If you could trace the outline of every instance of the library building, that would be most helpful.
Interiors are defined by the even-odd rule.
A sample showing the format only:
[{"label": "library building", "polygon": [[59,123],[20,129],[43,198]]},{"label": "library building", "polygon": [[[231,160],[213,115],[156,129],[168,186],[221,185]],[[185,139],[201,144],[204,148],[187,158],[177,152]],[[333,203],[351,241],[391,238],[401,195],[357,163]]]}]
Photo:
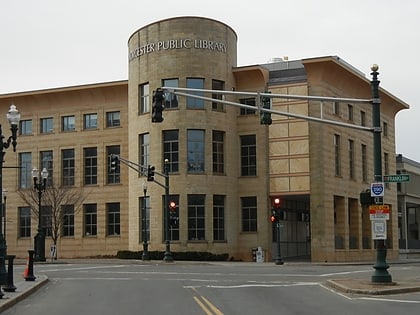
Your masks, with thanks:
[{"label": "library building", "polygon": [[[277,259],[307,259],[314,262],[373,261],[376,254],[369,207],[361,204],[360,193],[369,189],[374,181],[374,140],[372,103],[355,101],[372,99],[371,69],[357,69],[337,56],[322,56],[298,60],[275,58],[264,64],[237,66],[237,34],[229,25],[216,20],[202,17],[187,16],[164,19],[141,27],[128,38],[127,56],[128,80],[1,94],[0,101],[3,142],[8,143],[9,124],[6,115],[13,104],[20,113],[15,148],[4,146],[2,167],[3,233],[8,253],[24,259],[38,244],[38,234],[45,235],[45,254],[48,258],[53,244],[58,258],[111,257],[121,250],[142,251],[146,245],[149,251],[166,251],[169,242],[171,252],[204,252],[227,255],[231,260],[256,261],[256,250],[263,253],[259,257],[268,262]],[[381,162],[382,174],[396,174],[395,115],[410,106],[380,86]],[[390,209],[386,225],[388,258],[397,258],[399,254],[399,221],[396,183],[384,183],[383,203]],[[259,93],[270,94],[271,115],[259,109],[266,98]],[[161,100],[165,110],[156,114],[156,106]],[[158,88],[163,88],[162,98],[155,95]],[[276,206],[275,223],[271,218]]]}]

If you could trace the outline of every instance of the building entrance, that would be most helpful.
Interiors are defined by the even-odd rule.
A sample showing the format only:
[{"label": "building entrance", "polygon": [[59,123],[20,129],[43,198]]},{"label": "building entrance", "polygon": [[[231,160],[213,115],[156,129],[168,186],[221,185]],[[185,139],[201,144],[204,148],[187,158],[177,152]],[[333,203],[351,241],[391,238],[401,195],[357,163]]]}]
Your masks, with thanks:
[{"label": "building entrance", "polygon": [[[309,195],[299,195],[293,196],[281,197],[280,235],[281,254],[282,258],[310,258],[311,252],[311,248],[310,213],[309,208],[310,202]],[[275,255],[277,250],[276,248],[277,232],[276,224],[272,224],[272,245],[273,255]]]}]

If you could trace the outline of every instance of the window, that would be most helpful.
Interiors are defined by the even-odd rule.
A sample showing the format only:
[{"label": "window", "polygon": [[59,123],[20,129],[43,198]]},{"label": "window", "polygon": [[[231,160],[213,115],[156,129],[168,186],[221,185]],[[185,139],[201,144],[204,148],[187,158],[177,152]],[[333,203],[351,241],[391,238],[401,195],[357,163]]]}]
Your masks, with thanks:
[{"label": "window", "polygon": [[90,113],[84,115],[84,129],[97,129],[97,113]]},{"label": "window", "polygon": [[62,131],[74,131],[75,129],[75,116],[63,116],[62,119]]},{"label": "window", "polygon": [[116,236],[120,235],[120,203],[109,203],[106,205],[107,217],[107,235],[110,236]]},{"label": "window", "polygon": [[24,189],[31,188],[32,186],[33,181],[32,176],[32,160],[31,153],[27,152],[23,153],[19,153],[19,166],[20,164],[19,173],[19,188]]},{"label": "window", "polygon": [[366,113],[363,111],[360,112],[361,122],[361,126],[366,126]]},{"label": "window", "polygon": [[225,196],[223,195],[214,195],[213,198],[213,240],[216,241],[224,241],[225,239]]},{"label": "window", "polygon": [[338,115],[336,116],[340,116],[340,105],[339,107],[340,103],[338,101],[334,101],[333,104],[333,114]]},{"label": "window", "polygon": [[22,135],[31,135],[32,133],[32,120],[21,120],[19,123],[19,134]]},{"label": "window", "polygon": [[188,198],[188,240],[205,240],[205,195],[188,195],[187,200]]},{"label": "window", "polygon": [[205,168],[204,167],[204,156],[205,158],[204,149],[204,138],[205,134],[204,130],[196,130],[190,129],[192,130],[187,130],[187,153],[188,173],[203,173]]},{"label": "window", "polygon": [[47,237],[51,237],[52,235],[52,207],[50,206],[42,206],[41,209],[41,225],[45,236]]},{"label": "window", "polygon": [[363,144],[361,146],[361,152],[362,170],[362,179],[365,183],[366,182],[368,177],[367,174],[367,146]]},{"label": "window", "polygon": [[139,85],[139,113],[142,114],[150,112],[150,88],[149,83],[147,83]]},{"label": "window", "polygon": [[117,146],[109,146],[106,148],[107,156],[107,184],[113,184],[120,183],[120,168],[118,165],[115,170],[116,171],[111,171],[111,155],[120,155],[120,146],[116,145]]},{"label": "window", "polygon": [[254,195],[253,197],[241,197],[241,202],[242,222],[242,232],[256,232],[257,230],[257,199]]},{"label": "window", "polygon": [[[390,170],[389,166],[389,154],[385,152],[384,152],[383,156],[384,168],[384,173],[385,175],[389,175]],[[387,182],[385,183],[385,187],[390,188],[390,184],[391,183]]]},{"label": "window", "polygon": [[383,122],[383,137],[388,137],[388,126],[387,122]]},{"label": "window", "polygon": [[[255,98],[247,98],[245,99],[241,99],[239,100],[240,104],[248,105],[251,106],[256,107],[256,102]],[[240,115],[253,115],[255,114],[255,110],[244,108],[241,107],[240,110]]]},{"label": "window", "polygon": [[41,170],[44,168],[46,168],[48,172],[47,185],[48,186],[53,186],[53,151],[41,151],[40,154],[41,165],[40,170]]},{"label": "window", "polygon": [[91,148],[85,148],[84,151],[84,184],[87,185],[92,185],[97,184],[97,150],[96,146]]},{"label": "window", "polygon": [[[216,80],[212,80],[212,90],[224,90],[224,85],[225,87],[224,81]],[[212,110],[219,111],[223,111],[224,109],[224,104],[216,102],[212,102]],[[222,94],[212,94],[212,98],[215,99],[222,100],[224,99],[224,95]]]},{"label": "window", "polygon": [[64,149],[66,150],[62,150],[62,185],[65,186],[74,186],[75,184],[75,154],[74,149]]},{"label": "window", "polygon": [[348,119],[349,121],[353,121],[354,119],[353,109],[353,105],[349,104],[348,105]]},{"label": "window", "polygon": [[213,173],[220,174],[224,174],[224,141],[225,133],[222,131],[213,130],[212,135],[212,147],[213,151],[212,153],[213,159],[212,164],[213,162]]},{"label": "window", "polygon": [[147,133],[139,135],[139,155],[140,159],[139,164],[144,166],[147,167],[150,163],[150,137],[149,133]]},{"label": "window", "polygon": [[150,241],[150,199],[147,195],[146,197],[141,197],[140,199],[140,203],[139,205],[140,209],[139,214],[140,212],[140,219],[139,217],[140,227],[141,233],[139,233],[139,236],[141,236],[139,240],[140,242],[146,240]]},{"label": "window", "polygon": [[107,122],[106,126],[109,127],[116,127],[120,126],[120,113],[119,111],[116,111],[112,112],[106,112]]},{"label": "window", "polygon": [[334,146],[335,164],[335,175],[337,176],[341,176],[341,150],[340,145],[341,147],[340,141],[341,143],[340,135],[335,134],[334,137]]},{"label": "window", "polygon": [[27,237],[31,237],[31,208],[29,207],[19,207],[19,237],[22,238]]},{"label": "window", "polygon": [[41,131],[39,132],[44,133],[52,133],[53,131],[53,118],[51,117],[47,118],[42,118],[40,121],[40,125]]},{"label": "window", "polygon": [[170,229],[170,240],[179,240],[179,230],[180,232],[179,225],[179,195],[170,195],[169,198],[169,202],[175,202],[176,206],[174,210],[170,209],[170,213],[169,217],[170,221],[169,223]]},{"label": "window", "polygon": [[349,164],[349,177],[350,179],[354,179],[354,173],[355,167],[354,169],[355,164],[354,157],[354,142],[353,140],[349,140],[348,142]]},{"label": "window", "polygon": [[85,218],[84,227],[84,232],[85,236],[93,236],[97,235],[97,205],[95,204],[85,204],[84,207],[84,220]]},{"label": "window", "polygon": [[[165,108],[177,108],[178,106],[178,100],[177,95],[173,94],[174,93],[165,92],[165,102],[164,104]],[[162,85],[166,87],[172,87],[177,88],[178,86],[178,79],[165,79],[162,81]]]},{"label": "window", "polygon": [[62,232],[64,237],[67,237],[74,236],[74,206],[72,205],[63,205],[62,208],[63,217]]},{"label": "window", "polygon": [[168,172],[179,172],[179,130],[167,130],[163,132],[163,160],[168,159]]},{"label": "window", "polygon": [[256,174],[256,135],[246,135],[244,136],[240,136],[241,164],[241,176],[255,176]]},{"label": "window", "polygon": [[[187,97],[187,108],[190,109],[204,109],[204,100],[190,97]],[[196,89],[204,89],[204,79],[198,78],[187,78],[187,88]],[[193,92],[189,91],[189,94],[191,94],[199,96],[204,96],[203,92],[196,91],[198,92]]]}]

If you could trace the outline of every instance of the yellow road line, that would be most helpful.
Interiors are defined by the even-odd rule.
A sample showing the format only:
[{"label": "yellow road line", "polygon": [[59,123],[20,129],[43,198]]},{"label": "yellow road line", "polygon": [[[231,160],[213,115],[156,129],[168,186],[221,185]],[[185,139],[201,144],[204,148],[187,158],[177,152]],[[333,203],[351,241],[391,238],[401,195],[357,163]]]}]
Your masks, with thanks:
[{"label": "yellow road line", "polygon": [[207,299],[203,296],[199,294],[195,288],[192,288],[192,292],[193,291],[198,295],[193,297],[196,302],[203,310],[207,315],[223,315],[223,312],[222,312],[213,304]]}]

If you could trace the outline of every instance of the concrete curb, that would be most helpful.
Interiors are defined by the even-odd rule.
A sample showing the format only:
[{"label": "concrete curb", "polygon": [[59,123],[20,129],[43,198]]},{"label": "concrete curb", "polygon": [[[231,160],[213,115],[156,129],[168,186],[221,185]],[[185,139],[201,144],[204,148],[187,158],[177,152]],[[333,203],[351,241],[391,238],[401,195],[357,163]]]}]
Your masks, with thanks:
[{"label": "concrete curb", "polygon": [[385,295],[407,293],[420,292],[420,286],[418,283],[400,282],[397,283],[395,282],[388,284],[373,284],[367,281],[360,280],[340,279],[335,280],[327,280],[326,283],[327,286],[342,292],[347,293],[357,294],[372,295]]},{"label": "concrete curb", "polygon": [[17,288],[15,292],[6,292],[2,299],[0,299],[0,313],[21,301],[33,293],[48,282],[48,277],[45,275],[38,275],[35,281],[20,281],[15,284]]}]

